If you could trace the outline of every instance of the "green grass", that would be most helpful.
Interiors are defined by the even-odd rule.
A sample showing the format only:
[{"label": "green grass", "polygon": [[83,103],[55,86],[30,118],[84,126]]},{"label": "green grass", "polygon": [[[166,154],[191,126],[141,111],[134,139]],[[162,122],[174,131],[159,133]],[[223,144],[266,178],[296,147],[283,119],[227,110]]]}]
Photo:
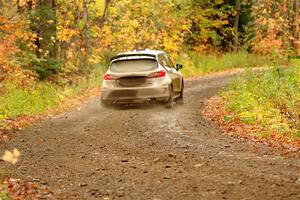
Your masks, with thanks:
[{"label": "green grass", "polygon": [[259,56],[251,54],[245,52],[233,53],[226,53],[222,55],[203,55],[192,52],[184,53],[180,54],[176,62],[184,65],[182,72],[185,77],[190,77],[197,76],[209,73],[228,70],[236,68],[258,67],[262,67],[269,66],[273,65],[272,61],[270,57],[264,56]]},{"label": "green grass", "polygon": [[6,84],[4,87],[4,94],[0,96],[0,127],[5,126],[4,119],[11,118],[15,118],[19,116],[33,116],[39,114],[45,113],[48,109],[56,108],[59,104],[68,99],[75,97],[83,91],[91,88],[100,87],[103,72],[100,68],[96,68],[89,76],[88,78],[80,80],[73,85],[66,85],[63,87],[56,85],[50,84],[46,82],[37,82],[33,87],[29,88],[24,88],[13,83]]},{"label": "green grass", "polygon": [[8,177],[9,173],[7,169],[4,169],[0,168],[0,199],[3,200],[9,200],[8,187],[6,183],[5,182],[5,178]]},{"label": "green grass", "polygon": [[275,133],[282,135],[288,134],[292,140],[299,139],[300,137],[299,131],[300,129],[300,63],[297,61],[293,61],[293,67],[285,68],[281,68],[275,67],[264,72],[257,74],[249,70],[245,74],[245,75],[236,79],[232,82],[227,90],[221,94],[227,99],[227,110],[232,114],[234,118],[238,118],[247,123],[259,123],[264,129],[264,135]]},{"label": "green grass", "polygon": [[58,90],[54,87],[50,85],[41,83],[32,88],[28,88],[24,89],[20,88],[13,84],[7,85],[5,90],[8,91],[4,95],[0,97],[0,120],[6,118],[12,118],[16,117],[20,115],[32,115],[44,112],[46,109],[54,107],[58,103],[60,98]]},{"label": "green grass", "polygon": [[10,198],[8,192],[8,186],[3,184],[0,184],[1,189],[0,194],[0,199],[3,200],[9,200]]}]

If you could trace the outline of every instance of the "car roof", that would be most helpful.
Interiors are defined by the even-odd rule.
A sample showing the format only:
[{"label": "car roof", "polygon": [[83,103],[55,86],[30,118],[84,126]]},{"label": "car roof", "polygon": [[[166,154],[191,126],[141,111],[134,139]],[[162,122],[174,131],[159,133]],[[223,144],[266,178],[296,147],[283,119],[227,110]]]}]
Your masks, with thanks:
[{"label": "car roof", "polygon": [[156,50],[146,49],[136,49],[136,50],[125,52],[118,54],[119,55],[135,54],[149,54],[157,56],[158,55],[162,53],[166,53],[163,51]]},{"label": "car roof", "polygon": [[155,59],[159,54],[166,53],[163,51],[154,50],[148,49],[144,49],[140,50],[136,50],[120,53],[110,59],[111,62],[119,60],[127,60],[130,55],[131,58],[129,59],[139,59],[150,58]]}]

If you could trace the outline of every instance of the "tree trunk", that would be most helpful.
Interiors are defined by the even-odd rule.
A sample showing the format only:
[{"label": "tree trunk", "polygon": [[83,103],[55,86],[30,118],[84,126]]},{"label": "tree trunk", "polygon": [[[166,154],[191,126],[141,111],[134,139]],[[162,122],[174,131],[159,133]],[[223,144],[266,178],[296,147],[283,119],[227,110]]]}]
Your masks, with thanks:
[{"label": "tree trunk", "polygon": [[87,0],[84,0],[84,6],[83,4],[84,8],[84,14],[85,30],[85,46],[86,54],[89,55],[91,54],[91,50],[90,37],[90,32],[89,17],[88,4]]},{"label": "tree trunk", "polygon": [[[38,47],[37,52],[38,57],[46,57],[55,59],[57,58],[58,46],[56,42],[57,34],[57,26],[56,5],[55,0],[40,0],[37,2],[36,13],[37,13],[35,17],[39,17],[41,19],[38,21],[34,21],[34,30],[37,34],[38,36],[35,43]],[[39,50],[40,48],[42,51],[41,53]],[[32,20],[36,20],[34,17]]]},{"label": "tree trunk", "polygon": [[[295,50],[298,51],[300,51],[300,47],[299,28],[298,20],[299,14],[299,0],[295,0],[294,3],[294,10],[293,25],[292,29],[293,43],[292,45]],[[300,53],[300,52],[297,52],[299,53]]]},{"label": "tree trunk", "polygon": [[105,6],[102,16],[100,20],[100,26],[102,26],[107,19],[109,11],[109,6],[112,1],[113,0],[105,0]]},{"label": "tree trunk", "polygon": [[234,21],[234,51],[237,52],[239,48],[239,26],[240,16],[241,8],[241,4],[240,0],[236,0],[235,11],[236,9],[236,15]]}]

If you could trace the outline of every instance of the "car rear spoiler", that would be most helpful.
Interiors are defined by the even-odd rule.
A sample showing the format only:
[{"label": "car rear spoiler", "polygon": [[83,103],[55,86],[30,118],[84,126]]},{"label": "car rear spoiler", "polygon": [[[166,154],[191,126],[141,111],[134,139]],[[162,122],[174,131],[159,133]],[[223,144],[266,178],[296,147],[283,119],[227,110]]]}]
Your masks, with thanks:
[{"label": "car rear spoiler", "polygon": [[136,53],[138,54],[123,54],[114,56],[110,59],[110,63],[111,62],[114,60],[125,57],[139,56],[143,57],[141,56],[145,56],[150,57],[155,59],[157,57],[155,55],[151,54],[140,54]]}]

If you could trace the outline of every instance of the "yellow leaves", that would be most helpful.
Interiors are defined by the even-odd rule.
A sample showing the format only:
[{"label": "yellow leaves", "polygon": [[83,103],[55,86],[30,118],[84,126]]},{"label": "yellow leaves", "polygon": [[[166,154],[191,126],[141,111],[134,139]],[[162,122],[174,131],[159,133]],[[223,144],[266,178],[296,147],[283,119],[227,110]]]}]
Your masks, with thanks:
[{"label": "yellow leaves", "polygon": [[268,13],[267,12],[267,9],[265,7],[262,12],[264,14]]},{"label": "yellow leaves", "polygon": [[26,5],[27,5],[27,0],[18,0],[20,1],[16,1],[18,2],[18,6],[22,7]]},{"label": "yellow leaves", "polygon": [[138,28],[139,27],[139,23],[138,20],[135,19],[129,22],[131,27],[134,28]]},{"label": "yellow leaves", "polygon": [[103,12],[105,8],[105,0],[98,0],[100,1],[95,1],[94,4],[95,5],[91,8],[97,11],[96,12],[99,16],[102,15]]},{"label": "yellow leaves", "polygon": [[100,62],[102,58],[99,56],[93,55],[88,59],[90,63],[94,63],[95,64]]},{"label": "yellow leaves", "polygon": [[21,38],[23,37],[24,32],[22,30],[18,29],[15,31],[15,33],[16,37]]},{"label": "yellow leaves", "polygon": [[29,43],[26,45],[29,49],[33,50],[37,48],[37,47],[38,46],[33,43]]},{"label": "yellow leaves", "polygon": [[285,132],[290,129],[290,125],[287,123],[277,123],[275,124],[271,124],[270,130],[271,129],[272,131],[272,129],[279,132]]},{"label": "yellow leaves", "polygon": [[104,25],[100,31],[101,32],[103,36],[110,36],[111,34],[111,30],[110,26],[106,25]]},{"label": "yellow leaves", "polygon": [[110,15],[113,16],[117,16],[118,14],[118,9],[115,7],[111,7],[110,10]]},{"label": "yellow leaves", "polygon": [[53,44],[54,43],[56,42],[56,38],[54,36],[50,36],[52,37],[50,38]]},{"label": "yellow leaves", "polygon": [[[152,48],[160,48],[177,52],[182,45],[184,40],[183,39],[190,28],[190,21],[174,12],[172,2],[164,4],[158,1],[147,1],[137,0],[133,5],[131,0],[124,0],[120,1],[116,1],[110,9],[110,17],[111,19],[110,24],[105,25],[100,32],[101,46],[110,50],[117,51],[132,49],[138,47],[145,48],[143,47]],[[168,13],[167,15],[161,12]]]},{"label": "yellow leaves", "polygon": [[238,12],[235,10],[234,12],[233,10],[232,16],[237,16]]},{"label": "yellow leaves", "polygon": [[190,25],[188,24],[182,24],[181,27],[182,30],[189,31],[190,29]]},{"label": "yellow leaves", "polygon": [[14,148],[12,152],[7,150],[6,150],[4,154],[1,158],[3,161],[13,164],[13,165],[17,163],[21,155],[21,154],[18,149]]},{"label": "yellow leaves", "polygon": [[55,22],[52,20],[47,20],[46,22],[49,24],[53,24]]},{"label": "yellow leaves", "polygon": [[68,51],[67,54],[67,58],[69,59],[73,59],[75,55],[73,51]]},{"label": "yellow leaves", "polygon": [[70,28],[58,27],[57,39],[60,41],[64,42],[68,41],[74,36],[78,34],[79,34],[77,30],[71,29]]},{"label": "yellow leaves", "polygon": [[223,21],[221,20],[215,20],[213,24],[213,26],[217,28],[221,28],[228,23],[228,20]]}]

